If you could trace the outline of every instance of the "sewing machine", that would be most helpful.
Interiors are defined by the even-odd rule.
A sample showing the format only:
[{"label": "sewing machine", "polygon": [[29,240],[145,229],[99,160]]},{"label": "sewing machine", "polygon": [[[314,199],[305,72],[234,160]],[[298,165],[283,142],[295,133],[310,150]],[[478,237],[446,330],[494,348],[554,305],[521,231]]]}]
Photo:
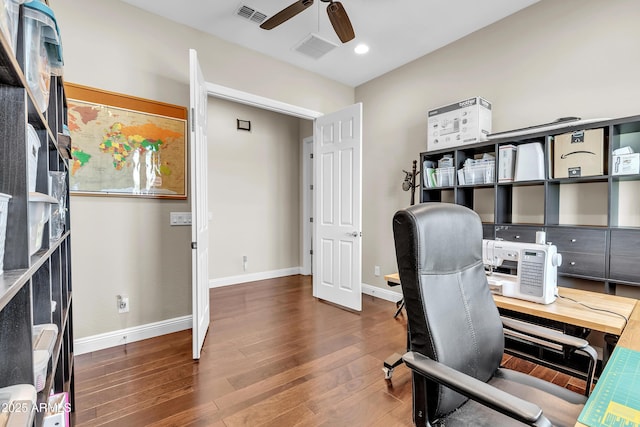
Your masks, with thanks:
[{"label": "sewing machine", "polygon": [[[556,246],[543,244],[488,240],[483,240],[482,254],[483,262],[488,269],[487,278],[491,291],[496,294],[527,300],[543,304],[549,304],[555,301],[557,293],[557,268],[562,262],[562,256],[557,251]],[[498,272],[494,270],[500,267],[502,271],[509,270],[509,272]]]}]

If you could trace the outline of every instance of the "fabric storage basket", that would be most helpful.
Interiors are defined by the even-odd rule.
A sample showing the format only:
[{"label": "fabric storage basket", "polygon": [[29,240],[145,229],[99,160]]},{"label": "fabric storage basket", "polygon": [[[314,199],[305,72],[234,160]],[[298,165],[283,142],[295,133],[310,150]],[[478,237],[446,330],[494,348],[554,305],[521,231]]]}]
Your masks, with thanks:
[{"label": "fabric storage basket", "polygon": [[3,272],[3,265],[5,248],[6,232],[7,221],[8,213],[8,206],[11,196],[0,192],[0,276]]}]

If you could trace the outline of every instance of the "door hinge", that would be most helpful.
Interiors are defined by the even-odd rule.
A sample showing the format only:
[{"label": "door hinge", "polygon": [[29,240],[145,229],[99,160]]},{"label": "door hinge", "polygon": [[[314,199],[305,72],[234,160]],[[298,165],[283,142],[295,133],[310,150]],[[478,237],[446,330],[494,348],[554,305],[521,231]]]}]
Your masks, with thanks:
[{"label": "door hinge", "polygon": [[312,183],[310,186],[310,190],[314,190],[314,187]]},{"label": "door hinge", "polygon": [[197,242],[191,242],[191,248],[193,249],[197,249]]},{"label": "door hinge", "polygon": [[191,111],[191,131],[194,132],[195,132],[195,110],[192,106]]},{"label": "door hinge", "polygon": [[313,217],[310,217],[310,222],[313,223]]},{"label": "door hinge", "polygon": [[313,255],[313,250],[310,250],[310,254]]},{"label": "door hinge", "polygon": [[310,153],[310,158],[313,159],[314,158],[314,154],[312,153]]}]

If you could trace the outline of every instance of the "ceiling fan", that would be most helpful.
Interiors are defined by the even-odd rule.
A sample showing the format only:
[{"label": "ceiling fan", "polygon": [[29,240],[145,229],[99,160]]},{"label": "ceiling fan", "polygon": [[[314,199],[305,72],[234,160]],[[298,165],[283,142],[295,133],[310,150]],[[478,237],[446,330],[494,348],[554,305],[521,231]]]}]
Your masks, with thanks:
[{"label": "ceiling fan", "polygon": [[[336,33],[341,41],[345,43],[353,39],[355,34],[349,18],[341,2],[330,0],[320,0],[325,3],[329,3],[327,7],[327,11],[329,19]],[[267,30],[270,30],[281,24],[305,10],[313,4],[315,0],[299,0],[272,16],[261,24],[260,27]]]}]

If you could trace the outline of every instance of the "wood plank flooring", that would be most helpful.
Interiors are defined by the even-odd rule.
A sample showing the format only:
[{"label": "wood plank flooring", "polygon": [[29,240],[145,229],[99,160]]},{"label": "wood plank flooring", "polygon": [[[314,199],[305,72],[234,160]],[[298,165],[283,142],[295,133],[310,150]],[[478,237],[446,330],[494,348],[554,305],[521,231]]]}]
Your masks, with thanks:
[{"label": "wood plank flooring", "polygon": [[[310,276],[290,276],[211,290],[211,324],[200,361],[191,360],[191,331],[185,331],[79,356],[75,358],[76,380],[76,410],[73,416],[76,426],[201,426],[224,427],[247,426],[371,426],[378,427],[411,426],[411,380],[409,371],[404,365],[395,369],[391,386],[383,379],[382,361],[393,353],[405,349],[405,317],[393,318],[395,304],[368,296],[363,296],[363,311],[358,315],[312,298]],[[510,356],[504,356],[503,363],[508,367],[532,374],[580,392],[585,382]]]}]

